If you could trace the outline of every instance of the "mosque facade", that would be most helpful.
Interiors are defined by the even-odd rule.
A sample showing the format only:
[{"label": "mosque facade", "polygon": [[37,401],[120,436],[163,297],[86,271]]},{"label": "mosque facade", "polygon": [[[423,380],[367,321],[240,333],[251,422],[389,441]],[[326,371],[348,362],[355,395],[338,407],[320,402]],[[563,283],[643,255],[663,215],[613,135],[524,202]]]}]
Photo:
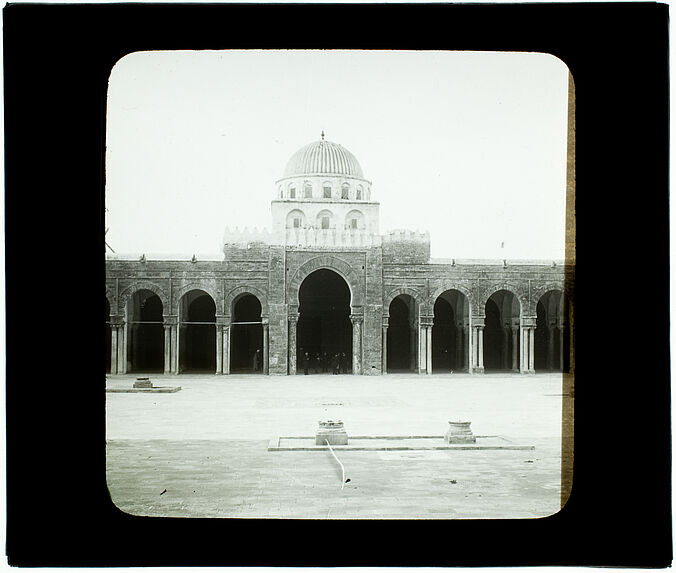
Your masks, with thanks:
[{"label": "mosque facade", "polygon": [[221,260],[171,259],[106,255],[106,369],[113,374],[160,372],[166,374],[197,372],[224,375],[253,372],[272,375],[339,372],[357,375],[382,375],[393,372],[430,373],[568,371],[571,366],[572,269],[561,261],[431,260],[429,234],[404,230],[380,233],[378,203],[356,157],[344,147],[326,139],[322,138],[299,149],[288,162],[282,177],[275,184],[271,231],[225,230]]}]

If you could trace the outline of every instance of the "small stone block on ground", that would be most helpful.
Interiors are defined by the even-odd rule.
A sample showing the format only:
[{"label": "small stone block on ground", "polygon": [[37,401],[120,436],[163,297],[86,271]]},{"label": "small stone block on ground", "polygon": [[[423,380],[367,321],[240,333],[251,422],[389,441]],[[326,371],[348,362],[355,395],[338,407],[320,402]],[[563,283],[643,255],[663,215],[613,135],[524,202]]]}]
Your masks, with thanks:
[{"label": "small stone block on ground", "polygon": [[133,384],[133,388],[151,388],[153,387],[152,382],[149,378],[137,378],[137,379]]},{"label": "small stone block on ground", "polygon": [[459,444],[476,443],[476,438],[470,428],[471,421],[449,421],[449,427],[444,436],[445,442],[449,444]]},{"label": "small stone block on ground", "polygon": [[334,421],[330,420],[325,422],[320,421],[315,440],[315,444],[322,446],[327,444],[334,445],[348,445],[348,437],[342,421]]}]

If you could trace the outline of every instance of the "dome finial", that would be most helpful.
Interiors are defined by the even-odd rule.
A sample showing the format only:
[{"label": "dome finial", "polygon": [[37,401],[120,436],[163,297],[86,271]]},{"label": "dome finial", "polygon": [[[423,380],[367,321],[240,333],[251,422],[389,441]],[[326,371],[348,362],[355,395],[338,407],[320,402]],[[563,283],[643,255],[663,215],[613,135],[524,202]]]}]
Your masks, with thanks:
[{"label": "dome finial", "polygon": [[324,139],[324,135],[325,137],[324,131],[322,128],[321,137],[323,141]]}]

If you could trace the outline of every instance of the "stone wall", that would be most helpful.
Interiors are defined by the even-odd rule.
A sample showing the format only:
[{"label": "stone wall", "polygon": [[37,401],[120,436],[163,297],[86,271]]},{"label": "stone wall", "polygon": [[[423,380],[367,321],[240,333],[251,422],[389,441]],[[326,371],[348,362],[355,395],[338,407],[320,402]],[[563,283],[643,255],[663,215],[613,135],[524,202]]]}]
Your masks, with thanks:
[{"label": "stone wall", "polygon": [[430,240],[429,233],[422,233],[405,230],[392,231],[382,236],[383,260],[384,263],[409,263],[416,264],[427,263],[430,258]]},{"label": "stone wall", "polygon": [[289,373],[289,316],[298,314],[298,293],[304,278],[319,268],[332,269],[346,280],[350,289],[353,320],[359,322],[361,333],[360,368],[364,374],[381,374],[383,319],[389,315],[389,304],[398,294],[410,294],[416,302],[415,315],[427,324],[432,320],[435,299],[448,289],[457,289],[467,297],[474,325],[482,325],[487,299],[502,288],[514,293],[520,305],[521,317],[534,321],[538,300],[549,290],[563,290],[572,302],[574,270],[561,264],[539,262],[479,261],[428,262],[429,242],[419,233],[414,241],[411,233],[402,240],[384,240],[382,247],[356,249],[314,250],[267,245],[260,243],[244,245],[227,244],[224,248],[225,259],[221,261],[181,260],[125,260],[118,258],[106,260],[106,295],[110,303],[111,323],[124,324],[127,302],[135,291],[142,289],[151,290],[161,298],[166,324],[174,324],[178,316],[179,301],[184,294],[194,289],[206,291],[215,301],[217,323],[226,328],[231,319],[233,302],[242,293],[252,293],[261,301],[263,323],[269,325],[269,374],[282,375]]}]

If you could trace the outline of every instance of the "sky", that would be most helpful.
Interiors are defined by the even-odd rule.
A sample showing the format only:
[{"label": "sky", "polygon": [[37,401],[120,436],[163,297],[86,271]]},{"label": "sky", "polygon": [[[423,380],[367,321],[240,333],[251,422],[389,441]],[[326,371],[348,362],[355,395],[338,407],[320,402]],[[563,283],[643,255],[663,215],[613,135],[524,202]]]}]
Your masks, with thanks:
[{"label": "sky", "polygon": [[109,80],[107,120],[106,180],[106,242],[118,253],[219,255],[225,227],[271,228],[270,204],[289,157],[300,148],[322,136],[354,153],[372,187],[372,200],[380,202],[380,233],[395,229],[429,231],[434,258],[564,259],[568,69],[564,63],[549,54],[494,52],[304,51],[149,51],[129,54],[116,63]]}]

